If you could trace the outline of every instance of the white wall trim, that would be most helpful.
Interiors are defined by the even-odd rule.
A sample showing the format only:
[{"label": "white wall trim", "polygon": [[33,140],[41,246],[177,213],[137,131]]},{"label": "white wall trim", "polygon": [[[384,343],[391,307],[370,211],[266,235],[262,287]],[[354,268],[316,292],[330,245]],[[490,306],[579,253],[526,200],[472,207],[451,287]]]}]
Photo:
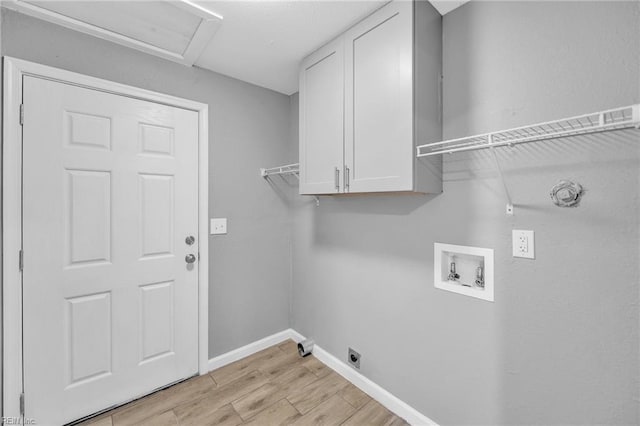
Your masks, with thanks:
[{"label": "white wall trim", "polygon": [[410,424],[415,426],[420,425],[438,426],[437,423],[427,417],[414,408],[374,382],[352,368],[348,365],[317,345],[315,345],[313,352],[314,356],[364,392],[369,395],[392,412],[405,420]]},{"label": "white wall trim", "polygon": [[22,142],[22,127],[19,123],[19,107],[22,102],[23,77],[27,75],[59,82],[190,110],[198,112],[199,130],[199,170],[198,175],[199,193],[199,227],[198,231],[200,258],[198,265],[199,324],[198,337],[198,366],[200,374],[206,374],[208,365],[208,182],[209,177],[208,158],[208,105],[198,102],[175,97],[18,59],[5,57],[4,64],[2,174],[2,317],[2,415],[6,417],[19,416],[19,395],[23,390],[22,371],[22,299],[21,295],[22,277],[18,261],[18,253],[22,246],[21,232],[22,226],[21,196],[22,188],[21,150]]},{"label": "white wall trim", "polygon": [[189,0],[181,0],[173,3],[178,7],[201,19],[192,38],[184,52],[171,51],[107,29],[73,18],[21,0],[4,1],[2,5],[12,10],[74,30],[153,55],[189,66],[193,65],[221,26],[223,17],[196,4]]},{"label": "white wall trim", "polygon": [[289,330],[291,337],[289,337],[297,343],[302,341],[306,339],[306,337],[299,333],[295,330],[293,329],[289,329]]},{"label": "white wall trim", "polygon": [[251,355],[272,346],[290,339],[296,340],[292,329],[287,329],[241,347],[208,360],[208,370],[211,371]]},{"label": "white wall trim", "polygon": [[[414,426],[423,425],[438,426],[438,424],[377,384],[369,379],[316,344],[313,350],[313,355],[319,360],[335,371],[395,414],[401,417]],[[293,329],[287,329],[216,357],[209,360],[209,369],[213,370],[253,354],[259,351],[289,339],[299,342],[306,338]]]}]

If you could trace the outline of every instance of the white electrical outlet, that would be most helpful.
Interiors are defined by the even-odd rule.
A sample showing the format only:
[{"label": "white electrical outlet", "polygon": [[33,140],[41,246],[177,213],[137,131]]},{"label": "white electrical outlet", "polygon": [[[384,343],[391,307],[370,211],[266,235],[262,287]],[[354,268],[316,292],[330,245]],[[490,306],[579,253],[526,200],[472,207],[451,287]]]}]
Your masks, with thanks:
[{"label": "white electrical outlet", "polygon": [[512,230],[513,257],[527,258],[531,259],[535,259],[534,231],[530,230]]},{"label": "white electrical outlet", "polygon": [[223,234],[227,234],[227,218],[211,218],[210,222],[210,234],[214,235]]}]

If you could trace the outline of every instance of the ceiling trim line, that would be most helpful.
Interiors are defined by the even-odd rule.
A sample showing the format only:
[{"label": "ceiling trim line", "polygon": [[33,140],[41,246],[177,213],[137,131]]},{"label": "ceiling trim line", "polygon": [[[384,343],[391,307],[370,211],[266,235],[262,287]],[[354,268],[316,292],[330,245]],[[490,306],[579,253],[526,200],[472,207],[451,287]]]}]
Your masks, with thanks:
[{"label": "ceiling trim line", "polygon": [[183,52],[176,52],[162,48],[91,24],[35,5],[22,0],[2,1],[2,6],[15,11],[77,31],[87,34],[156,56],[188,66],[192,66],[204,50],[207,45],[221,26],[223,17],[196,5],[187,0],[177,1],[171,1],[171,3],[196,16],[201,20],[188,45]]}]

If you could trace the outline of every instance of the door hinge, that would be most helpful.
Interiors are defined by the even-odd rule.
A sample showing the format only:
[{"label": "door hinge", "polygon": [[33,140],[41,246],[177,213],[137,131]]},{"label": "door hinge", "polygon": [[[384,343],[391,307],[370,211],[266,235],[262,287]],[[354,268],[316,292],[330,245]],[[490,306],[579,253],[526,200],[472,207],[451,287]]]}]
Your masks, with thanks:
[{"label": "door hinge", "polygon": [[24,392],[20,394],[20,398],[19,402],[20,408],[20,415],[23,416],[25,415],[25,397]]},{"label": "door hinge", "polygon": [[24,263],[24,255],[23,250],[20,250],[19,253],[19,270],[22,271],[23,271]]},{"label": "door hinge", "polygon": [[24,104],[20,104],[20,111],[19,115],[20,119],[20,125],[24,125]]}]

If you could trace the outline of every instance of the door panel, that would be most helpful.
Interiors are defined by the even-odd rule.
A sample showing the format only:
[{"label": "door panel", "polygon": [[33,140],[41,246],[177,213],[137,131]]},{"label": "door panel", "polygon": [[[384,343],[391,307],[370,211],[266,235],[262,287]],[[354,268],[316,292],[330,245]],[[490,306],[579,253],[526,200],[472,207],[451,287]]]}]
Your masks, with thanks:
[{"label": "door panel", "polygon": [[169,175],[161,175],[139,174],[140,186],[140,223],[141,227],[142,257],[147,257],[173,254],[173,210],[174,202],[173,189],[174,185],[173,176]]},{"label": "door panel", "polygon": [[197,373],[198,333],[198,312],[197,265],[186,265],[185,254],[198,252],[198,242],[190,247],[184,243],[186,235],[198,235],[197,164],[198,114],[194,112],[33,77],[24,77],[25,123],[23,129],[23,244],[25,264],[23,273],[24,381],[27,417],[36,418],[40,424],[63,424],[145,394],[157,388]]},{"label": "door panel", "polygon": [[[300,194],[338,193],[342,187],[343,149],[344,132],[343,123],[344,101],[343,97],[344,89],[343,51],[342,40],[338,40],[324,47],[303,61],[300,76]],[[336,176],[336,169],[340,172]]]},{"label": "door panel", "polygon": [[69,147],[78,147],[111,150],[111,120],[107,117],[102,117],[66,111],[63,113],[66,117],[65,124],[65,133],[63,137]]},{"label": "door panel", "polygon": [[174,133],[173,129],[147,124],[140,124],[140,153],[150,155],[162,155],[173,156]]},{"label": "door panel", "polygon": [[174,299],[173,295],[174,287],[174,283],[170,280],[169,282],[157,283],[140,286],[140,296],[141,306],[140,310],[141,322],[141,357],[140,362],[148,362],[158,357],[170,355],[174,353],[173,330],[172,324],[174,323],[173,312]]},{"label": "door panel", "polygon": [[66,216],[67,236],[65,240],[65,251],[70,259],[65,263],[69,266],[99,262],[110,262],[111,255],[111,172],[104,171],[70,170],[65,170],[67,183],[64,190],[64,198],[67,205],[65,209]]},{"label": "door panel", "polygon": [[389,191],[404,191],[413,189],[413,48],[413,2],[398,1],[387,5],[348,31],[345,36],[345,163],[349,170],[348,192]]},{"label": "door panel", "polygon": [[64,321],[67,325],[68,334],[66,339],[69,343],[66,356],[69,361],[67,365],[69,369],[68,379],[68,386],[78,386],[85,382],[112,374],[112,363],[111,354],[113,349],[111,339],[112,332],[111,327],[111,292],[106,292],[92,295],[67,298],[67,316]]}]

